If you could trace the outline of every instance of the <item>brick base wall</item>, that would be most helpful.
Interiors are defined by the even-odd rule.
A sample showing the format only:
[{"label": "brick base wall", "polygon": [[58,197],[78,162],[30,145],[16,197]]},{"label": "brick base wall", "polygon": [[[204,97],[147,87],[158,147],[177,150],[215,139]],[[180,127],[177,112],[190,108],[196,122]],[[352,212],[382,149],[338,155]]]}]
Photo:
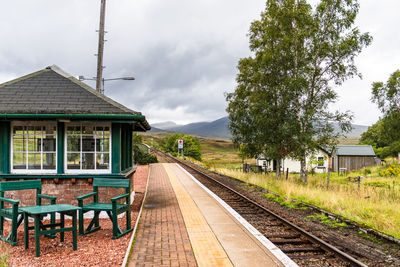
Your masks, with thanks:
[{"label": "brick base wall", "polygon": [[[57,198],[56,204],[67,204],[78,205],[77,197],[89,193],[93,191],[93,187],[90,179],[75,178],[77,179],[42,179],[42,194],[50,195],[58,197]],[[5,197],[20,201],[20,206],[36,205],[36,190],[20,190],[16,191],[9,191],[5,192]],[[109,188],[99,187],[99,202],[111,203],[110,198],[126,193],[124,188]],[[131,193],[133,190],[133,179],[134,175],[133,174],[126,179],[131,179]],[[50,200],[42,199],[42,204],[48,204]],[[93,200],[93,196],[85,200],[85,203]],[[7,181],[4,178],[3,181]]]}]

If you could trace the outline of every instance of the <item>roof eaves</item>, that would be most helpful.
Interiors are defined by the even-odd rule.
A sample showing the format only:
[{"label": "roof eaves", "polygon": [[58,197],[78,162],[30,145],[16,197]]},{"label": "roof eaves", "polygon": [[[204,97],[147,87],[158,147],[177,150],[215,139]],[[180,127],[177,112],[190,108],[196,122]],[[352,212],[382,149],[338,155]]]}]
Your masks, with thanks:
[{"label": "roof eaves", "polygon": [[330,148],[331,152],[329,152],[329,147],[317,146],[318,148],[319,149],[330,156],[331,156],[332,152],[332,147],[331,150]]}]

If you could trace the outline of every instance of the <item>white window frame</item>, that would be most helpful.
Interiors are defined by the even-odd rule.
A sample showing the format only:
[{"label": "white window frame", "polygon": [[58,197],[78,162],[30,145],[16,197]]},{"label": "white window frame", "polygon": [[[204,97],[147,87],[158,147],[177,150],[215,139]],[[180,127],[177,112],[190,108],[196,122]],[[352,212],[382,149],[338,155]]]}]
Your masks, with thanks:
[{"label": "white window frame", "polygon": [[[19,121],[15,121],[11,122],[10,137],[11,142],[10,144],[11,148],[10,159],[10,172],[13,174],[57,174],[58,158],[58,128],[56,122],[40,121],[31,122]],[[56,160],[55,165],[56,168],[53,170],[47,169],[43,169],[43,159],[41,162],[41,169],[28,169],[28,157],[26,157],[26,169],[14,169],[14,161],[13,163],[14,155],[14,145],[13,141],[14,137],[13,132],[15,126],[56,126],[56,132],[55,136],[56,140],[55,155]],[[43,157],[43,149],[40,150],[41,158]],[[29,154],[29,151],[26,153]]]},{"label": "white window frame", "polygon": [[[323,160],[324,162],[322,163],[317,163],[317,168],[321,169],[325,168],[325,159],[326,160],[324,156],[318,156],[317,159],[317,161]],[[320,159],[321,158],[323,159]]]},{"label": "white window frame", "polygon": [[[76,123],[70,122],[72,123],[65,123],[64,132],[64,173],[67,174],[112,174],[112,134],[111,123],[86,123],[88,122],[82,123]],[[67,130],[68,126],[86,126],[84,125],[92,126],[97,127],[95,126],[109,127],[109,152],[108,150],[109,158],[109,169],[82,169],[82,165],[80,163],[80,169],[67,169],[68,161],[67,138]],[[80,145],[81,143],[80,154],[80,161],[82,161],[82,141],[81,139]],[[95,151],[93,152],[96,158],[97,151],[96,144],[95,146]],[[82,131],[79,137],[82,139]]]}]

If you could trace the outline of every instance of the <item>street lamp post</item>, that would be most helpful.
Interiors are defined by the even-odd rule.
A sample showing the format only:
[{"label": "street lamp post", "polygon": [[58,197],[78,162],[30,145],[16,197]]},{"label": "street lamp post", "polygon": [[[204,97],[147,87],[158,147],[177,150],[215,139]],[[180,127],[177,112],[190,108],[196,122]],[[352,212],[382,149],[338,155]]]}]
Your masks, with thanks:
[{"label": "street lamp post", "polygon": [[[103,78],[101,78],[102,83],[102,87],[100,92],[103,94],[104,94],[105,83],[106,81],[121,80],[135,80],[135,78],[131,76],[127,76],[129,77],[110,78],[109,79]],[[93,80],[97,81],[97,77],[89,78],[87,78],[83,76],[79,76],[79,80],[81,81],[88,80]]]}]

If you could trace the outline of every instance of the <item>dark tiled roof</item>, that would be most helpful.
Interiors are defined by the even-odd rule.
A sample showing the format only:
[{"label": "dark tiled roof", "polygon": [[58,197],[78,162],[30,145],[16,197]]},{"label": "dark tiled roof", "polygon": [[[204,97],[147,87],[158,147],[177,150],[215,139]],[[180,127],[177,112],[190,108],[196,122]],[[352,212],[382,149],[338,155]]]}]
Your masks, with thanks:
[{"label": "dark tiled roof", "polygon": [[[16,79],[6,83],[0,84],[0,113],[7,114],[96,114],[101,115],[105,114],[126,115],[142,115],[141,113],[132,110],[122,105],[103,95],[60,69],[56,66],[51,66],[39,71]],[[149,130],[150,127],[145,119],[141,121]]]}]

